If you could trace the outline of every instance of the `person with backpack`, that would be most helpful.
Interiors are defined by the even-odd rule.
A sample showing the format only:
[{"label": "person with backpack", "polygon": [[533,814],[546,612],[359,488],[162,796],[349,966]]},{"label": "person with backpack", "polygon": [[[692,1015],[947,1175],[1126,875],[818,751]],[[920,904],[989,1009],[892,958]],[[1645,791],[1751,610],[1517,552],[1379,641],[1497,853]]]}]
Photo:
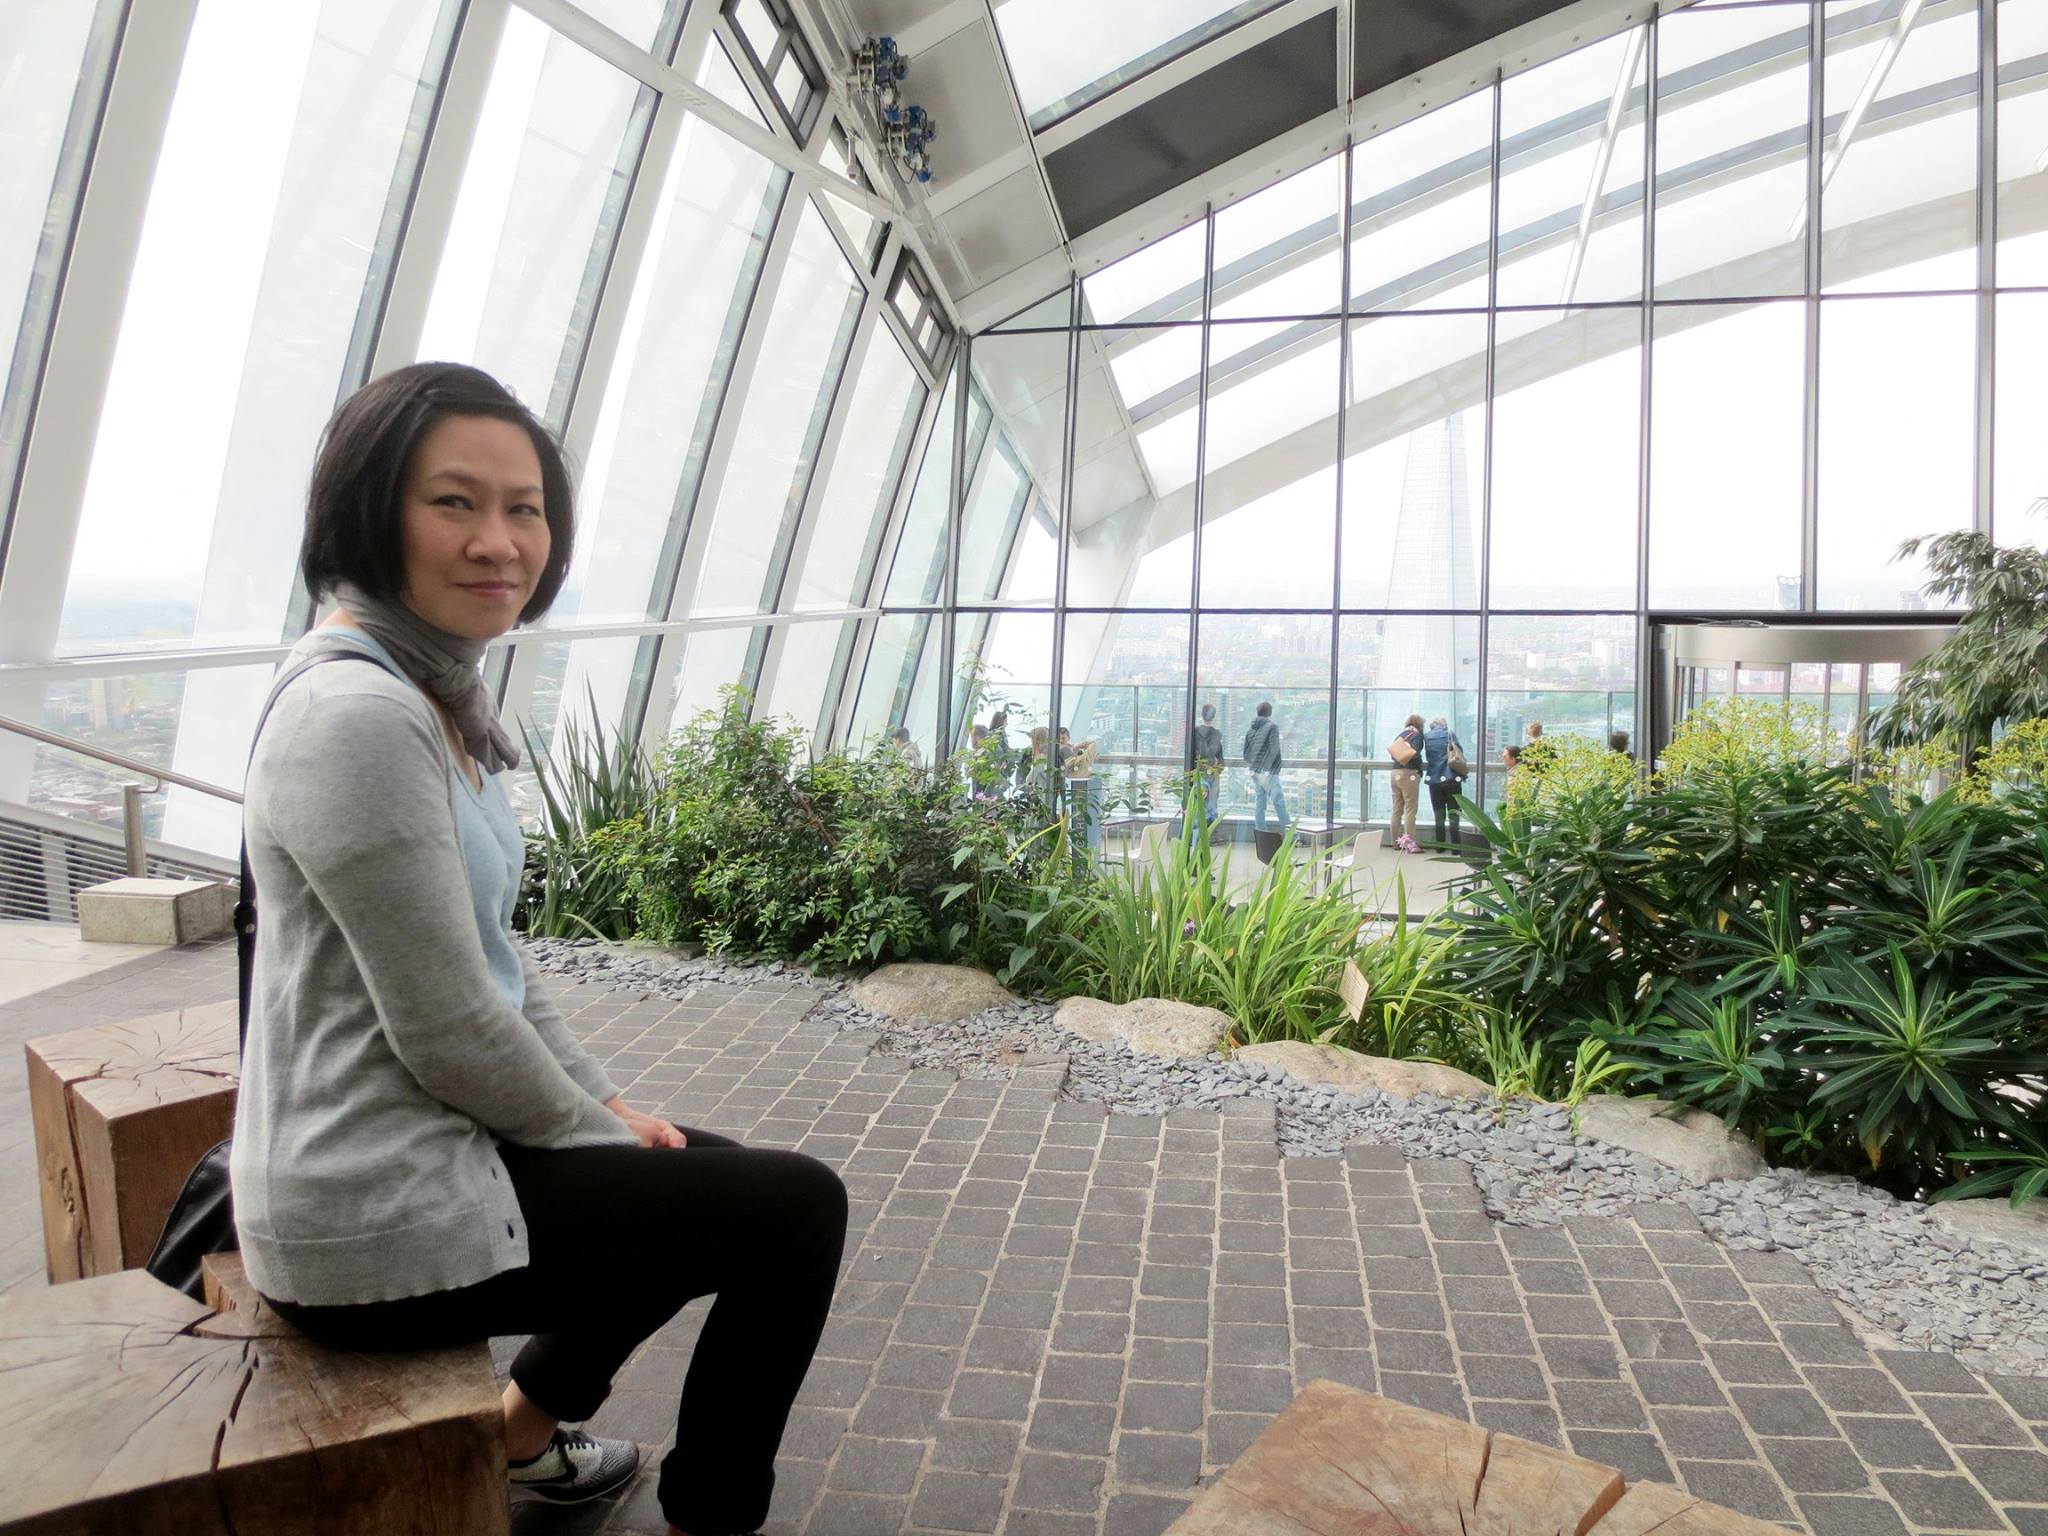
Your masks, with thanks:
[{"label": "person with backpack", "polygon": [[[575,530],[569,472],[549,431],[495,379],[472,367],[438,363],[404,367],[357,390],[329,421],[313,472],[299,567],[308,594],[339,605],[294,646],[252,753],[245,792],[246,850],[262,896],[249,1024],[230,1159],[235,1228],[249,1280],[284,1320],[327,1347],[385,1352],[433,1349],[499,1335],[526,1335],[502,1399],[512,1498],[577,1504],[623,1487],[638,1467],[637,1445],[561,1427],[595,1414],[631,1352],[694,1298],[715,1295],[681,1387],[676,1432],[655,1492],[671,1536],[734,1536],[767,1519],[778,1443],[829,1314],[847,1229],[847,1191],[825,1163],[793,1151],[751,1148],[635,1110],[570,1029],[509,926],[523,871],[524,841],[504,785],[520,758],[478,670],[488,644],[548,610],[567,575]],[[354,651],[358,664],[299,665],[334,647]]]},{"label": "person with backpack", "polygon": [[1469,764],[1461,744],[1450,728],[1446,717],[1438,716],[1431,719],[1423,738],[1424,778],[1428,786],[1435,825],[1435,840],[1439,845],[1458,842],[1460,833],[1460,805],[1463,779],[1469,772]]}]

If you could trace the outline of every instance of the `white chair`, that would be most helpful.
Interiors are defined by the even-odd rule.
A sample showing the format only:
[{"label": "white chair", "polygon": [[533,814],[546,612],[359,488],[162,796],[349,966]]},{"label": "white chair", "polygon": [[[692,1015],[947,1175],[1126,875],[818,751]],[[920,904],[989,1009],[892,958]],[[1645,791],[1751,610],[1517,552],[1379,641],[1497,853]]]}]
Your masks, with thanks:
[{"label": "white chair", "polygon": [[1347,851],[1340,853],[1333,851],[1327,858],[1328,877],[1333,880],[1343,875],[1348,893],[1355,895],[1377,895],[1377,882],[1373,874],[1369,850],[1379,845],[1380,834],[1376,832],[1361,832],[1350,843]]},{"label": "white chair", "polygon": [[1168,827],[1165,822],[1154,821],[1147,824],[1140,835],[1135,849],[1127,853],[1125,861],[1134,875],[1142,873],[1158,860],[1167,837]]}]

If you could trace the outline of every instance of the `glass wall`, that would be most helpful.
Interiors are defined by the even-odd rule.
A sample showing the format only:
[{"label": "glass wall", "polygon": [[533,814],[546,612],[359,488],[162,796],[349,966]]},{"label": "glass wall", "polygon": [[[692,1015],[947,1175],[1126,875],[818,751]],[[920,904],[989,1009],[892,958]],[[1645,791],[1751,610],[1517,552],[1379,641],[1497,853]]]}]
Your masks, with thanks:
[{"label": "glass wall", "polygon": [[[493,373],[560,433],[577,473],[574,556],[554,607],[492,648],[484,669],[510,727],[548,749],[572,720],[653,749],[735,682],[818,739],[864,717],[839,701],[872,677],[885,719],[910,713],[936,751],[940,660],[929,618],[878,638],[873,607],[892,568],[914,601],[937,604],[947,553],[951,418],[932,404],[956,350],[949,307],[917,233],[893,219],[884,163],[844,125],[788,121],[726,10],[674,0],[574,0],[626,46],[593,53],[577,20],[544,6],[466,7],[457,0],[198,0],[189,8],[24,0],[0,27],[10,88],[0,106],[0,488],[0,711],[235,791],[277,658],[317,619],[296,581],[308,470],[333,407],[373,375],[419,360],[469,361]],[[974,591],[993,603],[1024,572],[1040,604],[1053,602],[1063,400],[1049,403],[1049,442],[994,438],[988,393],[976,385],[972,433],[990,515],[976,526]],[[0,732],[0,799],[103,825],[118,818],[120,772]],[[147,834],[232,863],[237,840],[233,801],[183,790],[146,800]],[[530,760],[508,786],[529,819],[537,804]],[[199,648],[233,648],[233,662],[187,663]],[[837,133],[821,170],[812,136]]]},{"label": "glass wall", "polygon": [[[1240,197],[972,339],[964,373],[994,405],[994,428],[968,454],[959,601],[1050,605],[1060,624],[1057,715],[1104,741],[1127,793],[1190,757],[1201,709],[1212,705],[1225,742],[1227,810],[1252,808],[1242,738],[1260,702],[1279,726],[1291,812],[1345,824],[1385,817],[1387,744],[1410,714],[1446,720],[1495,790],[1504,748],[1529,734],[1636,735],[1639,655],[1651,614],[1899,613],[1922,607],[1922,566],[1897,551],[1911,537],[1993,524],[2007,541],[2041,541],[2044,454],[2028,427],[2047,395],[2041,300],[2048,262],[2048,0],[1767,1],[1680,9],[1521,70]],[[1049,583],[1032,562],[1036,508],[1056,535]],[[980,631],[963,616],[954,670],[972,672]],[[989,550],[1018,528],[1003,580],[989,585]],[[1996,122],[1979,85],[1995,64]],[[1068,407],[1060,451],[1049,410]]]},{"label": "glass wall", "polygon": [[[1125,802],[1158,804],[1213,705],[1233,812],[1252,803],[1238,757],[1258,703],[1279,718],[1290,812],[1343,824],[1384,814],[1387,739],[1407,715],[1444,716],[1495,789],[1502,749],[1540,718],[1547,733],[1631,730],[1649,617],[1902,613],[1924,602],[1902,539],[1977,526],[2015,543],[2048,541],[2048,452],[2035,443],[2048,376],[2048,0],[1781,0],[1688,7],[1543,60],[1240,195],[956,347],[921,236],[890,216],[888,169],[829,112],[799,129],[722,6],[598,0],[580,6],[626,43],[599,58],[547,6],[465,7],[456,0],[200,0],[185,9],[23,0],[8,22],[23,65],[0,107],[0,468],[13,536],[0,546],[0,708],[235,789],[270,666],[313,618],[295,584],[304,485],[321,422],[364,379],[421,357],[466,358],[497,373],[562,432],[581,468],[577,551],[555,610],[492,651],[504,712],[545,739],[579,709],[651,747],[737,681],[825,743],[859,745],[905,727],[926,757],[955,749],[1007,699],[1014,748],[1040,723],[1094,739]],[[0,801],[91,801],[103,791],[0,736]],[[227,858],[232,827],[173,798],[152,829]],[[1194,34],[1132,38],[1134,64]],[[1045,110],[1096,82],[1048,82]]]}]

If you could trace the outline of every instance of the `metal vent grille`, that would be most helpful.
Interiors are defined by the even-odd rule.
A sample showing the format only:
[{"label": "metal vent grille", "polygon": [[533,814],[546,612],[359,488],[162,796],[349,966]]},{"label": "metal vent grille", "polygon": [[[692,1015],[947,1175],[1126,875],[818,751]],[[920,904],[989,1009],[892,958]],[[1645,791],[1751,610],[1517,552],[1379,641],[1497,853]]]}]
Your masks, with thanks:
[{"label": "metal vent grille", "polygon": [[[0,808],[0,919],[77,923],[77,892],[127,875],[125,851],[118,834],[30,808],[11,805]],[[216,879],[238,877],[239,869],[209,855],[155,845],[148,850],[145,868],[150,877]]]}]

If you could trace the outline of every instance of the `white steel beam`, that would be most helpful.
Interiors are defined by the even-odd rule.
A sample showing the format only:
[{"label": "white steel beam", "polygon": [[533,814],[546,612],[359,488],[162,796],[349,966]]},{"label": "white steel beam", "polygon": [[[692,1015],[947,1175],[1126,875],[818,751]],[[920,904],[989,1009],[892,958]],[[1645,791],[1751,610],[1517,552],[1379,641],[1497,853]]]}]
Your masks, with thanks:
[{"label": "white steel beam", "polygon": [[[161,0],[130,7],[115,57],[98,136],[77,208],[75,236],[56,302],[43,381],[28,421],[7,559],[0,585],[0,662],[41,663],[54,654],[106,388],[111,375],[132,272],[197,0]],[[33,740],[0,732],[0,799],[25,803],[36,750]],[[33,720],[42,717],[42,684],[0,677],[0,714]]]},{"label": "white steel beam", "polygon": [[1569,305],[1573,298],[1627,107],[1634,76],[1641,62],[1648,33],[1647,25],[1632,29],[1618,74],[1577,224],[1576,235],[1561,288],[1560,305]]}]

